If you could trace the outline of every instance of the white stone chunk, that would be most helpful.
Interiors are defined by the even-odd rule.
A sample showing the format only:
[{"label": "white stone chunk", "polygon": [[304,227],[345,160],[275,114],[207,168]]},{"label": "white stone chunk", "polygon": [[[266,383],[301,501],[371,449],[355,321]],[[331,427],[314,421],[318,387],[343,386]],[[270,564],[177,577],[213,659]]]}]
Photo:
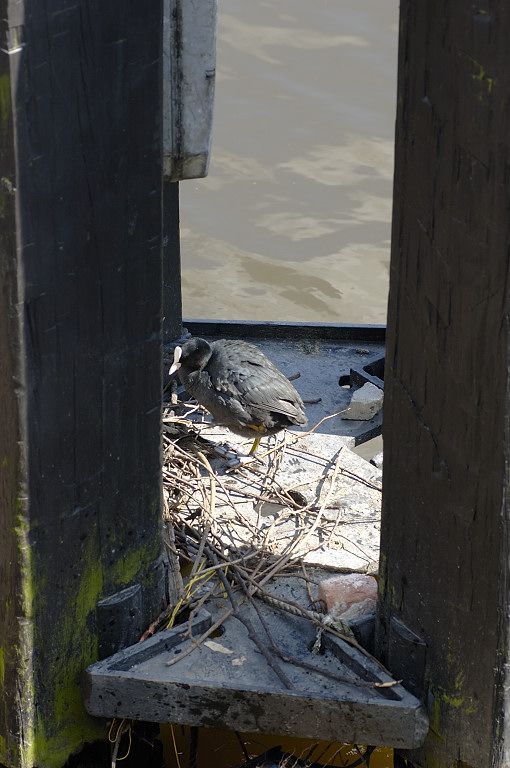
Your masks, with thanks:
[{"label": "white stone chunk", "polygon": [[369,420],[375,416],[381,409],[383,405],[383,391],[369,381],[360,388],[355,391],[352,397],[350,405],[342,414],[342,419],[359,420]]},{"label": "white stone chunk", "polygon": [[382,469],[383,465],[383,452],[381,451],[373,457],[370,461],[370,463],[377,467],[377,468]]}]

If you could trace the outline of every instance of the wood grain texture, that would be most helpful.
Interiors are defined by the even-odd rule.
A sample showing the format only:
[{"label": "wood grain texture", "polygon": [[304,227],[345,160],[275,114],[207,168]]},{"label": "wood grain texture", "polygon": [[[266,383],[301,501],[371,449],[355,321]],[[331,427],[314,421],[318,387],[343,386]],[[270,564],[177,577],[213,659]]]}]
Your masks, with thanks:
[{"label": "wood grain texture", "polygon": [[[177,341],[181,336],[183,331],[182,324],[181,265],[180,248],[179,190],[179,183],[164,179],[163,186],[163,340],[166,345]],[[165,371],[166,376],[169,371]]]},{"label": "wood grain texture", "polygon": [[477,3],[402,0],[401,6],[396,161],[385,393],[383,522],[381,547],[382,603],[378,643],[385,658],[390,616],[397,616],[427,642],[426,690],[431,728],[424,750],[412,757],[417,765],[432,768],[456,766],[505,766],[503,734],[509,712],[503,698],[503,671],[508,659],[508,435],[504,432],[508,416],[510,189],[510,5],[488,0]]},{"label": "wood grain texture", "polygon": [[[25,431],[25,408],[23,364],[23,329],[18,276],[15,206],[15,147],[11,92],[15,71],[11,72],[8,54],[0,51],[0,506],[0,761],[14,761],[23,747],[23,716],[28,704],[26,690],[28,677],[26,639],[30,632],[28,609],[21,586],[23,570],[26,564],[25,531],[20,525],[26,514],[26,473],[24,443]],[[3,41],[8,41],[7,4],[5,0],[0,5],[0,36]]]},{"label": "wood grain texture", "polygon": [[[10,614],[0,621],[0,641],[9,648],[5,669],[6,703],[0,710],[0,759],[11,765],[59,766],[85,739],[104,734],[104,724],[85,718],[79,687],[80,672],[100,653],[95,603],[133,584],[141,584],[142,600],[137,622],[148,623],[160,610],[166,594],[160,518],[160,449],[162,262],[161,97],[161,1],[143,4],[128,0],[62,0],[49,4],[28,0],[3,2],[10,53],[0,53],[2,217],[0,259],[2,273],[0,351],[1,455],[9,458],[8,472],[2,474],[0,522],[7,535],[2,542],[0,600],[10,600]],[[27,657],[30,683],[22,687],[23,703],[18,706],[14,692],[21,679],[11,656],[15,647]],[[4,119],[10,99],[2,99],[10,81],[14,120]],[[16,216],[7,188],[15,188]],[[19,627],[24,622],[29,631],[21,639]]]}]

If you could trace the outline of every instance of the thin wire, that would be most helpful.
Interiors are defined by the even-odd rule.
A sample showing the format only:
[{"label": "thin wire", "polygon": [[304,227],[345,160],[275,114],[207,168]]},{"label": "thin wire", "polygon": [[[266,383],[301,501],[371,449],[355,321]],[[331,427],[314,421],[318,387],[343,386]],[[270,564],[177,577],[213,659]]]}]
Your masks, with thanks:
[{"label": "thin wire", "polygon": [[[128,738],[128,747],[125,755],[121,757],[117,757],[117,762],[127,759],[130,753],[132,744],[132,731],[131,724],[129,724],[127,728]],[[120,745],[120,741],[119,739],[119,743]]]},{"label": "thin wire", "polygon": [[176,761],[178,768],[181,768],[181,765],[177,748],[173,725],[171,723],[170,726],[174,750]]}]

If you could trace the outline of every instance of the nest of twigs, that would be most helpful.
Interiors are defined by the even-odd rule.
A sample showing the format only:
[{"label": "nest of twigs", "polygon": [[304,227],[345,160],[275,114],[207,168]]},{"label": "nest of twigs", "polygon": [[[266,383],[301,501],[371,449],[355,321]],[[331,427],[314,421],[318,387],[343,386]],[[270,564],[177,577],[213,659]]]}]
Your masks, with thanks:
[{"label": "nest of twigs", "polygon": [[[211,431],[210,425],[202,422],[199,406],[174,406],[165,407],[163,415],[163,481],[166,519],[171,532],[169,545],[180,560],[183,584],[179,599],[144,636],[150,635],[157,628],[192,619],[201,607],[219,596],[224,597],[225,607],[208,630],[168,662],[173,664],[214,635],[229,617],[234,616],[244,623],[251,639],[285,686],[290,684],[278,661],[290,661],[319,672],[315,664],[291,658],[274,644],[256,603],[263,601],[275,609],[302,617],[315,626],[318,650],[322,632],[330,632],[357,646],[349,625],[325,615],[324,606],[317,602],[317,578],[305,562],[310,553],[342,537],[342,510],[330,508],[339,476],[379,495],[380,485],[348,469],[342,460],[342,450],[332,459],[310,453],[303,440],[320,426],[305,433],[289,433],[277,438],[251,462],[239,464],[235,459],[236,450],[203,436]],[[304,586],[305,601],[296,602],[273,587],[279,580],[290,576],[299,578]],[[266,634],[263,642],[239,608],[248,601],[253,606]],[[299,476],[299,465],[305,454],[318,468],[313,483]],[[296,483],[282,482],[282,466],[297,466]],[[359,556],[359,543],[346,541]],[[357,509],[349,509],[349,519],[356,521]],[[362,553],[368,566],[372,561],[370,553]],[[339,681],[353,682],[349,679],[329,674]]]}]

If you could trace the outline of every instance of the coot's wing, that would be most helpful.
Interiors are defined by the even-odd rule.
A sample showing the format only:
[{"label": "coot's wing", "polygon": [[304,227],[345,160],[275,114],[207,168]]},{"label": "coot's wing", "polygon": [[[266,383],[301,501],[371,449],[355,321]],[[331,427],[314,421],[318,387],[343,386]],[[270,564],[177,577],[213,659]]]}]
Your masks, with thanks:
[{"label": "coot's wing", "polygon": [[217,347],[213,345],[213,355],[207,367],[214,388],[235,399],[239,399],[243,406],[286,416],[293,423],[302,424],[307,423],[301,398],[289,381],[258,348],[245,342],[232,340],[231,342],[222,341]]}]

